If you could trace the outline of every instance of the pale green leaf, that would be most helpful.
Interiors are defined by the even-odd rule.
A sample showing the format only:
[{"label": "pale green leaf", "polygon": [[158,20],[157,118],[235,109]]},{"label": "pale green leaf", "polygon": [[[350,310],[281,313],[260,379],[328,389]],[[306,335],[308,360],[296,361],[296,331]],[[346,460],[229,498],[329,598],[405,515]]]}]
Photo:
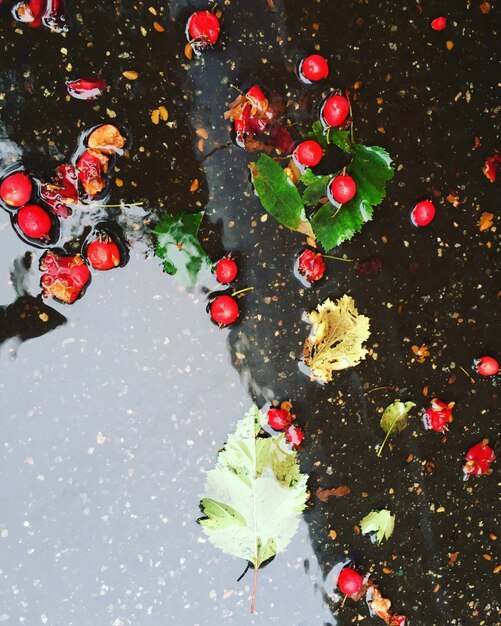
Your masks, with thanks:
[{"label": "pale green leaf", "polygon": [[361,520],[360,525],[362,533],[367,534],[373,532],[377,532],[376,536],[378,543],[382,543],[383,539],[388,539],[392,534],[394,530],[395,520],[395,516],[391,514],[391,511],[384,509],[382,510],[373,510]]},{"label": "pale green leaf", "polygon": [[265,418],[255,405],[237,425],[235,433],[230,435],[226,444],[219,454],[216,467],[208,472],[204,495],[200,503],[205,517],[199,520],[210,541],[224,552],[247,560],[256,568],[283,550],[289,544],[297,529],[301,512],[305,505],[307,497],[306,484],[308,476],[301,474],[295,452],[285,439],[283,434],[273,437],[264,436],[260,431]]},{"label": "pale green leaf", "polygon": [[398,401],[394,401],[393,403],[386,407],[381,418],[380,424],[383,431],[391,436],[401,433],[408,426],[409,413],[412,408],[417,405],[411,401],[406,402]]}]

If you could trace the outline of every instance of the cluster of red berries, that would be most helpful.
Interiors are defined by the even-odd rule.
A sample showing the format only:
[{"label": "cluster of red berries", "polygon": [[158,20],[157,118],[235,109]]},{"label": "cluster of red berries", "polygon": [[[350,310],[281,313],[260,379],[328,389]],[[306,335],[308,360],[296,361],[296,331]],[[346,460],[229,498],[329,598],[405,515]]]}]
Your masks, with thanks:
[{"label": "cluster of red berries", "polygon": [[70,24],[70,18],[66,3],[66,0],[28,0],[17,2],[12,9],[12,14],[15,20],[19,22],[28,24],[31,28],[39,28],[44,27],[54,32],[61,33],[68,31]]},{"label": "cluster of red berries", "polygon": [[[232,295],[224,294],[215,297],[210,306],[210,315],[212,320],[221,327],[225,327],[234,323],[237,319],[239,315],[239,307],[235,298]],[[216,278],[218,282],[224,285],[228,285],[235,280],[238,274],[238,266],[230,254],[217,261],[214,268]]]},{"label": "cluster of red berries", "polygon": [[[116,126],[104,123],[87,132],[80,144],[84,146],[83,153],[76,153],[73,162],[57,167],[54,179],[49,183],[44,183],[23,171],[9,171],[0,184],[0,203],[10,214],[13,227],[19,236],[29,244],[38,247],[54,246],[60,238],[62,227],[61,219],[66,220],[72,213],[72,208],[77,208],[102,195],[108,184],[110,164],[117,153],[121,153],[126,141]],[[105,224],[96,226],[82,247],[81,254],[71,255],[54,248],[46,252],[40,260],[41,286],[45,297],[52,297],[64,303],[71,304],[82,295],[91,278],[87,263],[95,270],[108,270],[125,264],[129,258],[121,229]]]},{"label": "cluster of red berries", "polygon": [[268,419],[268,423],[272,429],[281,432],[285,432],[285,438],[292,446],[296,447],[300,445],[304,438],[304,432],[298,427],[292,423],[297,416],[291,412],[292,406],[290,402],[282,402],[279,408],[270,408],[267,413]]}]

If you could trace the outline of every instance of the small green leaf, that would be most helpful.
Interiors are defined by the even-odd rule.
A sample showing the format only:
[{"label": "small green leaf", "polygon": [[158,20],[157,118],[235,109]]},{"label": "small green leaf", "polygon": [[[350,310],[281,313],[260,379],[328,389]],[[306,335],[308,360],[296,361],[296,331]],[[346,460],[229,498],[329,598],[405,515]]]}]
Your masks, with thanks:
[{"label": "small green leaf", "polygon": [[335,128],[330,128],[327,133],[327,140],[328,144],[333,143],[346,152],[353,153],[353,149],[351,141],[349,132]]},{"label": "small green leaf", "polygon": [[204,213],[199,212],[195,213],[180,213],[176,215],[164,215],[153,231],[156,238],[155,254],[163,261],[163,267],[165,272],[173,276],[179,282],[185,286],[191,287],[208,275],[212,266],[211,261],[199,242],[197,235]]},{"label": "small green leaf", "polygon": [[393,533],[395,524],[395,517],[387,508],[382,510],[373,510],[361,520],[360,524],[362,533],[367,534],[373,532],[377,532],[377,540],[380,544],[384,539],[388,539]]},{"label": "small green leaf", "polygon": [[329,175],[321,176],[316,176],[309,167],[302,175],[300,180],[306,188],[302,195],[302,200],[305,206],[317,206],[322,198],[326,196],[326,190],[327,184],[331,177]]},{"label": "small green leaf", "polygon": [[381,445],[378,450],[377,456],[381,456],[382,451],[387,440],[391,436],[401,433],[408,426],[409,412],[415,406],[415,403],[410,401],[407,402],[395,401],[385,408],[380,423],[381,427],[386,434],[386,435]]},{"label": "small green leaf", "polygon": [[325,134],[324,129],[321,122],[318,120],[312,124],[312,131],[308,133],[303,136],[303,140],[314,140],[318,142],[324,149],[327,148],[328,144],[327,138]]},{"label": "small green leaf", "polygon": [[288,228],[304,232],[305,224],[309,227],[305,214],[303,203],[296,187],[287,176],[281,165],[265,154],[261,154],[256,163],[250,164],[253,183],[263,206],[265,210],[279,222]]}]

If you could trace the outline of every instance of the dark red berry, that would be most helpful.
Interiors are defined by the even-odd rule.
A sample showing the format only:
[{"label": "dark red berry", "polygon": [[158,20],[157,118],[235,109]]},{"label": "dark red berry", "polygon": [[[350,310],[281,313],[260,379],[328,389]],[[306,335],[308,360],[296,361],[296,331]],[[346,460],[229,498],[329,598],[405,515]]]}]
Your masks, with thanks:
[{"label": "dark red berry", "polygon": [[83,258],[78,254],[73,256],[63,255],[62,256],[51,250],[40,259],[40,269],[43,273],[41,280],[41,284],[44,297],[52,297],[62,302],[69,304],[73,303],[83,292],[91,277],[90,272]]},{"label": "dark red berry", "polygon": [[307,140],[300,143],[296,148],[293,155],[299,164],[309,167],[314,167],[319,163],[323,155],[323,150],[319,143],[313,140]]},{"label": "dark red berry", "polygon": [[327,78],[329,74],[329,70],[327,61],[323,56],[316,54],[305,57],[301,62],[299,68],[299,73],[302,80],[306,82],[318,81]]},{"label": "dark red berry", "polygon": [[466,479],[471,475],[476,475],[489,474],[493,471],[490,469],[490,465],[495,459],[495,454],[493,449],[488,445],[489,441],[488,439],[484,439],[470,448],[465,456],[466,462],[463,468]]},{"label": "dark red berry", "polygon": [[307,280],[312,283],[321,279],[325,273],[326,265],[321,254],[319,253],[314,253],[311,249],[306,249],[300,254],[298,269],[301,274],[304,275]]},{"label": "dark red berry", "polygon": [[496,359],[490,356],[484,356],[475,360],[474,363],[478,373],[483,376],[491,376],[497,374],[499,370],[499,365]]},{"label": "dark red berry", "polygon": [[281,431],[288,429],[291,424],[293,417],[289,412],[283,409],[272,408],[268,410],[268,423],[274,430]]},{"label": "dark red berry", "polygon": [[333,95],[326,100],[322,107],[321,116],[327,125],[335,127],[340,126],[346,119],[349,113],[349,102],[344,96],[338,95]]},{"label": "dark red berry", "polygon": [[88,261],[94,269],[103,271],[112,269],[120,265],[121,259],[119,248],[107,235],[103,235],[91,242],[87,247],[86,254]]},{"label": "dark red berry", "polygon": [[455,402],[446,403],[437,398],[431,400],[431,405],[425,412],[423,418],[423,422],[426,429],[430,429],[438,432],[445,433],[448,429],[448,424],[453,420],[452,412]]},{"label": "dark red berry", "polygon": [[445,29],[447,20],[446,17],[441,16],[436,18],[431,22],[431,28],[436,31],[441,31]]},{"label": "dark red berry", "polygon": [[337,175],[329,184],[329,191],[335,201],[341,204],[343,204],[351,200],[356,195],[356,185],[354,179],[348,175]]},{"label": "dark red berry", "polygon": [[0,188],[0,199],[8,205],[14,207],[21,207],[29,201],[32,193],[32,184],[30,178],[25,174],[19,172],[7,176],[2,182]]},{"label": "dark red berry", "polygon": [[290,425],[288,428],[285,436],[287,441],[293,446],[296,447],[300,445],[304,438],[304,432],[298,427],[294,425]]},{"label": "dark red berry", "polygon": [[210,309],[210,313],[212,320],[222,327],[234,323],[238,317],[239,313],[238,305],[235,299],[228,295],[222,295],[216,297],[212,303]]},{"label": "dark red berry", "polygon": [[200,44],[204,47],[208,45],[214,45],[218,40],[220,33],[220,24],[219,20],[215,14],[207,10],[193,13],[188,21],[187,25],[188,37],[189,41]]},{"label": "dark red berry", "polygon": [[430,200],[425,200],[417,203],[411,212],[411,221],[414,225],[419,227],[428,225],[435,217],[436,210],[433,204]]},{"label": "dark red berry", "polygon": [[30,238],[37,239],[47,238],[52,228],[52,222],[50,217],[42,207],[34,204],[28,204],[19,210],[17,216],[17,222],[22,232]]},{"label": "dark red berry", "polygon": [[345,567],[341,572],[338,578],[337,585],[342,593],[349,596],[354,595],[359,593],[362,588],[363,582],[363,577],[357,572],[353,569],[349,567]]},{"label": "dark red berry", "polygon": [[215,267],[215,271],[216,279],[222,284],[227,284],[232,282],[236,277],[238,273],[238,267],[235,261],[230,257],[224,257],[217,262]]}]

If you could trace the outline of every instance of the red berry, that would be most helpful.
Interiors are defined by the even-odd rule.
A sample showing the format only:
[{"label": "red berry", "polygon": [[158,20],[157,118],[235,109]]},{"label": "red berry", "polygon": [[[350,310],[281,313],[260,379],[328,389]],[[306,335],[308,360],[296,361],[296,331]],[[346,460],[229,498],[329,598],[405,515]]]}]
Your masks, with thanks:
[{"label": "red berry", "polygon": [[120,265],[121,258],[118,246],[106,234],[91,242],[87,248],[86,254],[88,261],[94,269],[103,271],[112,269]]},{"label": "red berry", "polygon": [[299,71],[300,76],[305,82],[318,81],[327,78],[329,74],[329,70],[327,60],[319,54],[314,54],[306,57],[300,62]]},{"label": "red berry", "polygon": [[267,100],[264,93],[259,85],[253,85],[246,93],[246,97],[256,104],[262,103]]},{"label": "red berry", "polygon": [[28,204],[19,210],[17,216],[17,222],[22,232],[29,237],[36,239],[47,238],[52,228],[52,220],[45,210],[40,206],[33,204]]},{"label": "red berry", "polygon": [[64,255],[62,256],[51,250],[42,256],[40,263],[40,269],[43,273],[41,280],[41,284],[44,297],[53,297],[62,302],[69,304],[73,303],[83,292],[90,280],[90,272],[83,258],[79,255],[72,256]]},{"label": "red berry", "polygon": [[302,165],[310,167],[316,166],[322,158],[323,154],[323,150],[319,143],[313,140],[307,140],[299,144],[296,148],[293,155],[298,162]]},{"label": "red berry", "polygon": [[453,420],[452,411],[455,403],[453,402],[448,404],[436,398],[431,400],[431,405],[425,412],[423,418],[423,422],[426,429],[430,429],[438,432],[445,433],[448,429],[448,424]]},{"label": "red berry", "polygon": [[222,327],[234,323],[238,317],[239,313],[238,305],[235,299],[228,295],[222,295],[215,298],[210,307],[210,313],[212,320]]},{"label": "red berry", "polygon": [[288,412],[283,409],[272,408],[268,410],[268,423],[274,430],[281,431],[288,429],[291,424],[292,419],[292,415]]},{"label": "red berry", "polygon": [[314,253],[311,249],[306,249],[300,254],[298,268],[300,273],[305,276],[308,281],[312,283],[321,279],[325,273],[326,265],[321,254],[319,253]]},{"label": "red berry", "polygon": [[445,29],[447,20],[446,17],[441,16],[434,19],[431,23],[431,28],[436,31],[441,31]]},{"label": "red berry", "polygon": [[335,127],[340,126],[346,119],[349,113],[349,105],[348,101],[344,96],[338,95],[333,95],[328,98],[323,105],[321,111],[321,116],[327,125]]},{"label": "red berry", "polygon": [[340,590],[343,594],[351,596],[359,593],[362,587],[363,583],[363,577],[357,572],[353,569],[349,567],[345,567],[341,572],[338,578],[337,585]]},{"label": "red berry", "polygon": [[218,40],[220,32],[220,24],[219,20],[215,14],[207,10],[193,13],[187,22],[188,40],[200,44],[204,47],[208,45],[214,45]]},{"label": "red berry", "polygon": [[298,427],[294,425],[290,425],[288,428],[285,436],[287,441],[293,446],[296,447],[300,445],[304,438],[304,432]]},{"label": "red berry", "polygon": [[90,101],[101,95],[106,88],[106,82],[102,79],[90,77],[91,78],[84,78],[65,81],[65,83],[68,94],[75,99],[80,99]]},{"label": "red berry", "polygon": [[227,284],[232,282],[236,277],[238,273],[238,267],[236,263],[232,258],[228,257],[224,257],[217,262],[215,268],[216,279],[223,284]]},{"label": "red berry", "polygon": [[491,376],[497,374],[499,370],[499,365],[496,359],[492,357],[488,356],[484,356],[475,360],[474,363],[478,373],[483,376]]},{"label": "red berry", "polygon": [[348,175],[338,175],[330,182],[329,187],[330,193],[336,202],[343,204],[351,200],[356,195],[356,185],[354,179]]},{"label": "red berry", "polygon": [[412,210],[410,218],[412,223],[416,226],[426,226],[432,221],[435,216],[436,210],[433,204],[430,200],[425,200],[417,203]]},{"label": "red berry", "polygon": [[474,475],[491,474],[490,464],[495,461],[495,454],[493,449],[488,445],[489,441],[488,439],[484,439],[470,448],[465,456],[466,462],[463,468],[466,479],[472,474]]},{"label": "red berry", "polygon": [[8,205],[14,207],[21,207],[29,201],[32,193],[32,184],[30,179],[26,174],[20,173],[15,173],[6,177],[2,182],[0,188],[0,199]]}]

